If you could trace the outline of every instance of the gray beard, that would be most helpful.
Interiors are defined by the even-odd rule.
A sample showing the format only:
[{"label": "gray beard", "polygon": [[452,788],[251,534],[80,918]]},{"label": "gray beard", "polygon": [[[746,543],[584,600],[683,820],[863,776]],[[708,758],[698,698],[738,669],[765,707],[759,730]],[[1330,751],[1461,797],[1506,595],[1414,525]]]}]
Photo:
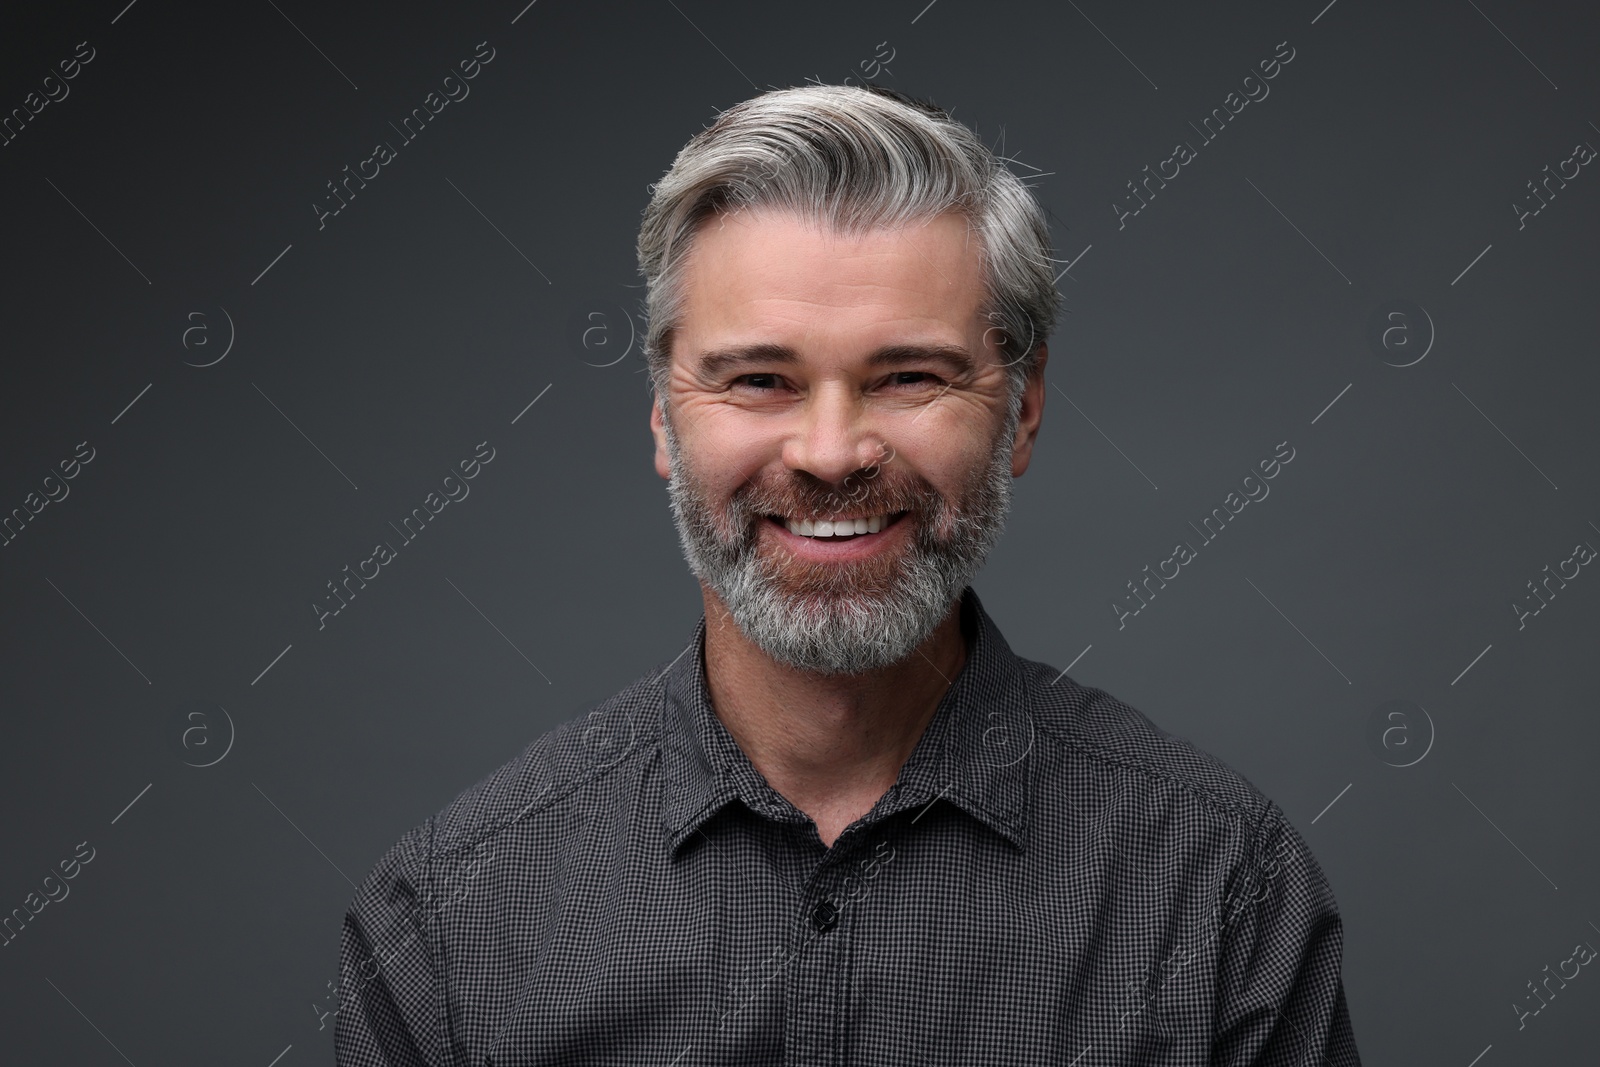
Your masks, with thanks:
[{"label": "gray beard", "polygon": [[[669,498],[682,549],[693,574],[720,597],[744,636],[773,659],[796,669],[823,675],[856,675],[885,668],[911,657],[947,615],[1000,537],[1012,501],[1011,447],[1020,413],[1010,404],[1003,431],[991,444],[986,466],[971,472],[954,506],[921,477],[888,478],[893,458],[873,477],[854,474],[853,498],[804,473],[783,487],[741,487],[723,510],[716,508],[683,457],[668,416],[663,419],[670,465]],[[814,517],[836,512],[881,514],[908,511],[900,523],[912,523],[910,540],[899,550],[874,559],[816,564],[787,553],[758,552],[758,528],[769,514]]]}]

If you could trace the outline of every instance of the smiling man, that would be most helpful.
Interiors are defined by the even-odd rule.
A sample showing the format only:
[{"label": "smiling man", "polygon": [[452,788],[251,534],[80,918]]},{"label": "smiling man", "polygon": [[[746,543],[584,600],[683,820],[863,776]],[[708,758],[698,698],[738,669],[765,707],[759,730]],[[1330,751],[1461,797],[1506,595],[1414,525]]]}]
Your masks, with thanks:
[{"label": "smiling man", "polygon": [[[682,276],[688,305],[670,340],[676,352],[651,412],[658,472],[669,480],[673,508],[691,567],[702,583],[707,613],[704,653],[710,698],[719,718],[771,786],[813,819],[821,842],[829,846],[889,789],[968,655],[959,619],[959,595],[1001,533],[1012,477],[1025,471],[1043,408],[1042,373],[1029,375],[1016,416],[1007,419],[1010,381],[994,332],[984,327],[982,277],[965,220],[955,214],[850,236],[817,227],[788,211],[761,210],[730,214],[698,234]],[[853,476],[862,482],[852,499],[841,490]],[[1041,345],[1033,363],[1041,372],[1047,355]]]},{"label": "smiling man", "polygon": [[1240,776],[1108,694],[1012,652],[969,584],[1003,531],[1013,479],[1028,470],[1043,411],[1047,339],[1056,316],[1048,227],[1034,197],[967,128],[933,106],[878,88],[822,86],[773,91],[731,108],[687,144],[653,192],[638,242],[651,322],[644,347],[655,391],[649,423],[686,559],[702,588],[705,616],[681,654],[580,718],[548,734],[395,844],[363,882],[345,918],[336,1042],[341,1065],[1022,1063],[1182,1065],[1358,1064],[1340,977],[1341,925],[1327,880],[1281,811]]}]

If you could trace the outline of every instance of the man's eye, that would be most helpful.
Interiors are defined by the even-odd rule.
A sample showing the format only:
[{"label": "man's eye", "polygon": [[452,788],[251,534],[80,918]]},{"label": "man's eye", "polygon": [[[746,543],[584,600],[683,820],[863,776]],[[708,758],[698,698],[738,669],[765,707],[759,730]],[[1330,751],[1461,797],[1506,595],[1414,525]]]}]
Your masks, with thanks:
[{"label": "man's eye", "polygon": [[[891,373],[887,383],[892,387],[911,388],[937,384],[939,380],[932,372],[914,371]],[[759,391],[772,391],[779,387],[783,379],[778,374],[752,373],[736,377],[731,384],[737,386],[746,386]]]}]

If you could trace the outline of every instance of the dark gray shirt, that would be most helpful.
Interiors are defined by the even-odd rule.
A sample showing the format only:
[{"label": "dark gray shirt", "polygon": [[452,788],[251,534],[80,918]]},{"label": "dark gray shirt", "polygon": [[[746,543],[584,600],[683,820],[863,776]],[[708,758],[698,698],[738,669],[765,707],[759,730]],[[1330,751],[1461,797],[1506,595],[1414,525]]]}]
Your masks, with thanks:
[{"label": "dark gray shirt", "polygon": [[1358,1065],[1340,974],[1342,926],[1325,876],[1281,811],[1238,774],[1113,697],[1013,653],[969,587],[961,609],[969,656],[889,792],[826,848],[809,818],[767,784],[711,709],[703,665],[704,618],[684,653],[583,716],[548,733],[391,847],[360,886],[343,923],[335,1040],[340,1067],[436,1065],[1020,1065]]}]

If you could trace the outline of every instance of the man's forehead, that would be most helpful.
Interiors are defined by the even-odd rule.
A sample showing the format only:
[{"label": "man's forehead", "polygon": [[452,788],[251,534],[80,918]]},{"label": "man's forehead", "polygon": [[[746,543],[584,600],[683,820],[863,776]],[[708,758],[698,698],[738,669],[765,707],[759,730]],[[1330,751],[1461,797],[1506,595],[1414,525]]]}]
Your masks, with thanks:
[{"label": "man's forehead", "polygon": [[963,336],[970,331],[984,294],[978,248],[965,218],[953,213],[899,225],[878,226],[859,233],[842,232],[789,213],[747,210],[709,219],[701,225],[684,266],[685,327],[744,324],[775,318],[830,320],[844,314],[850,322],[900,321],[902,326],[955,329]]}]

